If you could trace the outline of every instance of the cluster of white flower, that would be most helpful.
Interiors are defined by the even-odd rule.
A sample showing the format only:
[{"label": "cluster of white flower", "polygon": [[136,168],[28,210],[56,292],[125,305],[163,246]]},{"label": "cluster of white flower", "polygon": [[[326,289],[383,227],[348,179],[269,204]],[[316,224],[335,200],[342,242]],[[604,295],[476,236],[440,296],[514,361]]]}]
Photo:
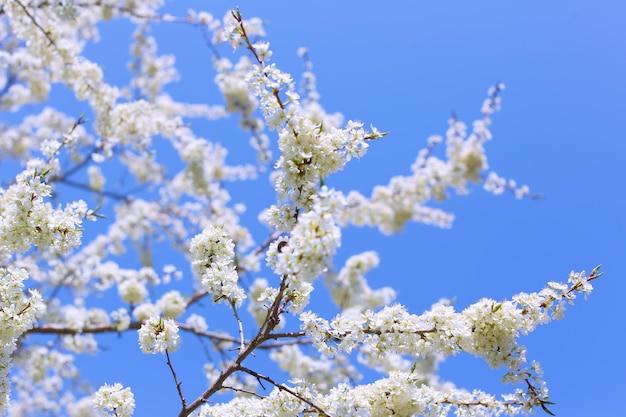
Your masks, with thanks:
[{"label": "cluster of white flower", "polygon": [[327,280],[331,290],[331,295],[336,304],[343,310],[347,310],[354,307],[360,312],[366,309],[374,309],[390,303],[395,299],[396,295],[395,291],[391,287],[386,287],[376,290],[372,290],[367,283],[364,274],[378,265],[379,261],[378,255],[372,251],[368,251],[360,254],[351,256],[346,262],[344,266],[336,277],[331,277]]},{"label": "cluster of white flower", "polygon": [[299,275],[300,279],[310,282],[328,269],[330,260],[340,245],[341,237],[341,231],[334,219],[332,214],[320,206],[316,206],[310,211],[300,215],[297,222],[288,239],[275,242],[271,245],[267,255],[268,259],[268,265],[279,275]]},{"label": "cluster of white flower", "polygon": [[[314,344],[322,354],[333,356],[340,352],[350,352],[354,349],[362,349],[382,355],[391,352],[422,358],[434,355],[453,355],[463,351],[484,358],[492,368],[506,367],[505,380],[516,383],[527,381],[533,388],[519,398],[520,392],[507,396],[508,400],[498,401],[494,398],[488,401],[481,393],[481,399],[474,394],[465,400],[439,400],[440,404],[461,404],[470,402],[480,408],[487,407],[489,412],[500,407],[510,408],[514,405],[527,412],[547,397],[547,389],[541,378],[541,369],[537,363],[533,363],[530,369],[523,367],[527,361],[525,348],[517,343],[517,338],[554,318],[561,319],[563,311],[562,302],[574,299],[576,291],[587,295],[593,287],[589,282],[597,277],[595,269],[590,275],[572,272],[569,279],[570,284],[550,283],[548,287],[537,293],[528,294],[522,293],[514,297],[512,301],[498,302],[485,298],[457,313],[449,303],[437,303],[428,311],[419,316],[410,314],[400,305],[388,306],[377,312],[369,310],[358,316],[341,314],[329,322],[310,312],[301,314],[302,327],[312,338]],[[519,397],[516,401],[510,400],[515,396]]]},{"label": "cluster of white flower", "polygon": [[119,308],[119,309],[112,311],[110,315],[112,320],[115,324],[115,328],[119,333],[129,328],[130,322],[130,317],[127,310],[124,308]]},{"label": "cluster of white flower", "polygon": [[[84,146],[93,143],[93,138],[82,125],[76,124],[76,120],[50,107],[46,107],[39,114],[26,116],[19,126],[0,125],[0,150],[0,159],[9,158],[20,158],[29,159],[36,156],[36,150],[50,158],[50,152],[46,152],[41,148],[44,142],[56,142],[57,146],[52,150],[57,151],[60,144],[70,153],[72,159],[78,159],[80,155],[76,153],[80,144]],[[59,140],[59,135],[64,138]]]},{"label": "cluster of white flower", "polygon": [[[331,174],[341,170],[352,157],[360,157],[364,155],[368,147],[367,141],[379,138],[385,135],[373,127],[371,132],[364,131],[362,122],[349,121],[343,130],[332,125],[328,126],[307,116],[307,112],[301,106],[291,75],[281,71],[274,65],[267,62],[271,54],[268,43],[262,42],[250,43],[246,36],[248,47],[253,53],[257,61],[249,70],[246,79],[250,88],[257,97],[267,125],[271,129],[278,129],[278,144],[281,154],[276,164],[277,171],[273,178],[279,201],[292,202],[298,208],[309,209],[312,197],[317,194],[319,182]],[[235,20],[241,22],[230,27],[229,40],[237,39],[236,44],[240,44],[244,26],[239,15],[234,13]]]},{"label": "cluster of white flower", "polygon": [[69,249],[79,245],[81,237],[81,228],[82,220],[89,215],[86,205],[83,201],[77,201],[67,205],[65,209],[54,209],[50,203],[44,202],[44,198],[50,196],[51,188],[45,181],[45,176],[50,173],[39,169],[46,169],[48,165],[41,163],[33,163],[24,171],[16,176],[15,183],[5,190],[0,189],[0,259],[6,259],[15,253],[26,252],[33,244],[42,250],[49,250],[53,252],[65,252]]},{"label": "cluster of white flower", "polygon": [[511,179],[507,181],[507,180],[501,177],[495,172],[490,172],[487,176],[484,182],[483,188],[487,191],[491,192],[496,195],[502,194],[505,191],[511,191],[515,194],[516,198],[522,198],[526,196],[530,195],[529,187],[525,185],[521,186],[517,186],[516,181]]},{"label": "cluster of white flower", "polygon": [[[468,194],[468,183],[482,181],[483,173],[488,167],[484,146],[485,142],[491,139],[489,114],[499,109],[499,98],[496,93],[505,87],[501,84],[497,90],[489,89],[490,96],[487,100],[489,111],[483,119],[474,122],[472,133],[468,135],[466,125],[453,117],[449,122],[449,127],[446,134],[446,159],[443,160],[434,155],[434,147],[443,140],[436,136],[429,138],[428,148],[421,151],[411,168],[413,173],[411,176],[397,176],[391,179],[387,186],[377,186],[373,189],[371,198],[367,198],[354,190],[347,195],[348,211],[342,217],[347,222],[357,225],[377,226],[383,233],[394,233],[401,229],[406,222],[411,220],[446,228],[451,226],[453,216],[438,209],[426,206],[430,200],[440,201],[448,198],[447,189],[453,189],[459,194]],[[485,188],[497,194],[504,190],[506,184],[500,184],[497,174],[491,172],[485,183]],[[518,198],[530,194],[527,186],[518,187],[512,182],[506,187],[513,190]]]},{"label": "cluster of white flower", "polygon": [[199,332],[203,332],[207,330],[208,326],[205,319],[201,316],[197,314],[191,314],[186,321],[187,326],[191,327],[194,331]]},{"label": "cluster of white flower", "polygon": [[146,36],[148,28],[146,24],[137,28],[134,34],[135,43],[131,47],[131,52],[136,61],[131,63],[129,69],[135,71],[135,76],[131,82],[131,86],[138,90],[138,96],[143,97],[149,101],[154,100],[162,91],[164,86],[169,83],[179,79],[178,74],[174,66],[175,61],[175,57],[171,55],[157,56],[157,46],[155,38]]},{"label": "cluster of white flower", "polygon": [[20,336],[34,325],[36,320],[45,310],[45,306],[39,293],[31,289],[29,297],[24,294],[24,281],[28,279],[27,271],[8,268],[0,268],[0,377],[0,413],[4,414],[9,401],[9,396],[11,389],[8,376],[11,366],[13,352],[17,349],[17,341]]},{"label": "cluster of white flower", "polygon": [[144,353],[154,353],[174,352],[178,347],[180,343],[180,337],[178,333],[179,329],[175,321],[168,318],[164,319],[158,316],[154,316],[143,323],[141,327],[138,331],[139,339],[139,345]]},{"label": "cluster of white flower", "polygon": [[516,407],[522,401],[528,401],[523,395],[509,396],[506,400],[498,401],[495,396],[479,391],[469,392],[449,387],[445,391],[436,389],[424,383],[420,376],[409,372],[390,372],[388,378],[383,378],[373,383],[354,387],[348,384],[338,384],[326,395],[314,392],[302,385],[293,390],[297,397],[278,388],[265,398],[261,399],[246,397],[238,397],[228,403],[203,407],[198,414],[199,417],[219,417],[233,415],[248,417],[266,415],[286,417],[311,412],[311,403],[319,408],[318,414],[330,416],[365,417],[382,417],[392,415],[408,416],[419,415],[431,417],[448,415],[454,408],[455,416],[490,416],[506,414],[512,415],[530,412],[530,408]]},{"label": "cluster of white flower", "polygon": [[[63,353],[58,350],[42,346],[34,346],[21,350],[15,357],[15,364],[17,371],[10,380],[15,387],[16,402],[24,407],[32,407],[42,413],[46,413],[50,415],[59,415],[63,407],[68,403],[65,391],[68,384],[76,383],[79,375],[78,369],[74,363],[74,355]],[[18,413],[12,406],[10,415],[27,415],[31,412],[24,408]]]},{"label": "cluster of white flower", "polygon": [[201,283],[211,296],[214,302],[228,302],[237,306],[241,305],[246,297],[244,290],[238,286],[238,276],[234,260],[235,255],[233,242],[221,227],[210,226],[191,240],[190,249],[193,259],[192,264],[194,271],[200,279]]},{"label": "cluster of white flower", "polygon": [[82,299],[75,300],[76,305],[71,304],[59,305],[58,301],[49,303],[46,314],[43,318],[51,325],[60,327],[66,330],[61,338],[63,348],[70,352],[79,353],[96,353],[98,346],[97,341],[93,334],[89,333],[81,334],[85,329],[110,326],[110,315],[104,310],[96,307],[86,308],[82,305]]},{"label": "cluster of white flower", "polygon": [[265,37],[265,32],[262,20],[256,17],[243,20],[239,11],[228,11],[223,18],[221,26],[218,22],[214,22],[212,26],[215,34],[214,41],[216,43],[223,41],[229,42],[231,46],[236,49],[244,44],[247,38],[256,36]]},{"label": "cluster of white flower", "polygon": [[[333,215],[343,205],[343,197],[340,193],[329,190],[324,186],[319,194],[314,197],[310,211],[300,214],[294,227],[289,236],[278,239],[271,243],[267,253],[267,263],[277,275],[281,276],[289,281],[285,296],[291,302],[290,311],[295,314],[300,313],[309,302],[309,296],[313,289],[312,282],[317,278],[329,272],[332,268],[332,259],[341,243],[341,231]],[[277,294],[274,290],[266,289],[262,300],[272,293]]]},{"label": "cluster of white flower", "polygon": [[251,131],[252,137],[250,142],[252,147],[257,150],[257,160],[261,169],[271,161],[272,156],[270,148],[269,137],[264,133],[262,133],[264,126],[262,119],[256,117],[254,112],[258,107],[258,102],[255,96],[250,89],[246,80],[252,66],[252,62],[247,56],[242,56],[237,63],[233,64],[229,59],[223,57],[214,61],[214,66],[217,72],[215,82],[223,95],[226,103],[226,108],[229,113],[239,112],[241,116],[240,125],[244,128]]},{"label": "cluster of white flower", "polygon": [[112,385],[106,384],[99,388],[93,399],[93,407],[99,416],[132,417],[135,406],[134,396],[130,388],[124,388],[120,383],[116,383]]},{"label": "cluster of white flower", "polygon": [[317,358],[305,353],[297,346],[284,346],[279,349],[274,351],[270,354],[270,358],[274,361],[295,380],[302,380],[316,387],[319,392],[328,392],[335,386],[341,383],[346,383],[360,380],[361,376],[355,367],[350,363],[348,358],[341,355],[336,355],[333,359],[322,356]]},{"label": "cluster of white flower", "polygon": [[[248,305],[248,310],[255,320],[257,325],[261,326],[267,317],[268,311],[268,307],[276,298],[278,294],[278,290],[269,286],[268,280],[264,278],[256,278],[250,287],[249,292],[249,297],[250,301]],[[285,324],[285,320],[282,316],[280,322],[277,324],[276,329],[282,328]]]},{"label": "cluster of white flower", "polygon": [[158,309],[162,312],[163,316],[167,318],[176,319],[185,312],[187,306],[185,301],[183,297],[178,290],[171,290],[165,294],[157,301],[156,305]]}]

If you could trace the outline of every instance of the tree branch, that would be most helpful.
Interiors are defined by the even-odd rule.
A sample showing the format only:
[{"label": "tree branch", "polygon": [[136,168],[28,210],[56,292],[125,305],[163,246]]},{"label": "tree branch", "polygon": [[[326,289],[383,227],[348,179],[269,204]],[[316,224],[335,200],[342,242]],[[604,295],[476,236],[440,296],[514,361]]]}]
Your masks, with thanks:
[{"label": "tree branch", "polygon": [[268,310],[268,313],[263,323],[254,338],[246,345],[245,349],[239,351],[237,357],[233,360],[229,366],[222,370],[213,384],[179,413],[179,417],[187,417],[203,404],[214,394],[224,387],[224,382],[234,373],[241,370],[241,363],[260,346],[264,342],[268,339],[271,332],[280,321],[280,315],[282,312],[282,304],[285,291],[288,286],[287,278],[283,277],[277,294]]},{"label": "tree branch", "polygon": [[176,387],[179,396],[181,400],[182,406],[184,409],[186,406],[186,401],[181,388],[181,383],[182,382],[178,381],[177,375],[174,369],[170,358],[169,352],[166,348],[165,352],[167,359],[167,364],[172,374]]},{"label": "tree branch", "polygon": [[22,9],[24,12],[36,27],[43,33],[45,37],[49,40],[50,44],[56,47],[55,41],[51,38],[50,33],[50,32],[45,30],[37,21],[20,0],[14,0]]},{"label": "tree branch", "polygon": [[270,383],[280,390],[288,393],[292,395],[313,408],[320,414],[327,417],[333,417],[311,401],[305,398],[300,394],[293,390],[281,384],[277,383],[270,378],[244,367],[239,369],[253,376],[258,379],[257,380],[261,379],[266,381]]}]

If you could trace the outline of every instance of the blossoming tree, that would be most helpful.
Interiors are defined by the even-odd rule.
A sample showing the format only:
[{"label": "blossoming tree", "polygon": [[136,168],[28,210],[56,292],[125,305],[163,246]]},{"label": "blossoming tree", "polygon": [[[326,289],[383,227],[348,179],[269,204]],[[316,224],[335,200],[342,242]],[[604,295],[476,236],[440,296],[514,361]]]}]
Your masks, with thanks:
[{"label": "blossoming tree", "polygon": [[[0,198],[0,411],[8,415],[131,416],[136,408],[132,389],[113,380],[97,389],[82,388],[76,356],[98,352],[100,335],[135,333],[141,352],[163,356],[171,375],[171,387],[180,400],[179,416],[372,416],[528,414],[539,408],[550,414],[548,393],[539,364],[530,360],[517,338],[563,315],[565,305],[592,290],[591,281],[600,276],[598,269],[570,273],[565,283],[551,282],[537,292],[515,294],[508,300],[481,299],[459,312],[449,300],[441,300],[420,314],[394,303],[395,292],[390,288],[371,289],[365,275],[379,262],[375,251],[355,253],[341,266],[334,260],[344,228],[368,226],[391,235],[411,221],[447,228],[452,224],[452,215],[432,206],[453,191],[464,195],[474,183],[493,193],[531,199],[530,191],[489,171],[485,150],[492,114],[499,109],[502,84],[491,87],[481,109],[482,117],[469,127],[454,116],[444,137],[431,136],[406,175],[374,188],[370,195],[333,189],[330,178],[352,160],[364,156],[371,145],[384,146],[386,133],[323,110],[305,48],[299,51],[305,64],[301,87],[273,61],[261,21],[233,10],[220,19],[205,12],[190,12],[186,17],[160,14],[161,1],[91,0],[82,1],[8,0],[0,4],[0,107],[3,112],[26,112],[36,103],[46,102],[53,85],[62,84],[90,109],[78,116],[50,107],[0,126],[1,189]],[[194,26],[202,33],[213,56],[216,83],[223,96],[223,105],[192,104],[173,100],[164,87],[178,77],[172,56],[158,54],[156,40],[148,34],[152,22],[173,22]],[[85,44],[98,38],[98,24],[123,18],[135,25],[128,86],[106,83],[102,66],[84,56]],[[510,394],[500,396],[458,388],[437,376],[437,363],[460,352],[482,358],[493,368],[504,369],[504,382],[513,384]],[[237,117],[258,157],[246,165],[227,165],[225,148],[202,137],[187,122],[192,118],[215,119]],[[242,205],[230,203],[229,188],[233,182],[268,177],[275,190],[273,203],[258,215],[268,230],[257,237],[241,221]],[[183,340],[193,335],[207,342],[207,358],[194,358],[208,382],[203,386],[185,386],[177,373],[175,353]],[[339,313],[331,318],[310,310],[311,292],[324,285]],[[214,313],[213,304],[224,304],[232,313],[219,330],[206,324]],[[175,263],[160,266],[153,257],[158,245],[180,253]],[[118,191],[107,180],[120,171],[137,191]],[[258,369],[250,358],[263,351],[276,366]],[[373,369],[380,376],[374,381],[360,381],[360,370]],[[131,248],[139,254],[140,264],[129,262],[125,255]],[[94,294],[107,298],[106,308],[95,302]],[[237,51],[228,59],[223,50]]]}]

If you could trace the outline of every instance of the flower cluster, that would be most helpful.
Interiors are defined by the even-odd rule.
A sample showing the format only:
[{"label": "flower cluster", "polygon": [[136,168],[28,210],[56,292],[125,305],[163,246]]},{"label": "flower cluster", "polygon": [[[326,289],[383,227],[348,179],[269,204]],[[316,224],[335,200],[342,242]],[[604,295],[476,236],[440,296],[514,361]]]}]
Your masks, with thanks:
[{"label": "flower cluster", "polygon": [[379,259],[377,254],[371,250],[360,254],[351,256],[347,261],[337,276],[328,279],[331,290],[331,295],[336,304],[343,310],[354,307],[360,310],[369,309],[373,309],[390,303],[394,300],[396,295],[394,290],[390,287],[386,287],[376,290],[372,290],[367,283],[364,274],[378,265]]},{"label": "flower cluster", "polygon": [[172,352],[176,350],[180,343],[180,337],[178,333],[178,327],[175,321],[171,319],[155,316],[144,322],[138,331],[139,339],[139,345],[144,353],[157,353]]},{"label": "flower cluster", "polygon": [[348,358],[344,356],[338,355],[331,359],[323,356],[316,358],[304,353],[298,346],[284,346],[279,349],[272,352],[270,358],[279,364],[282,370],[288,372],[292,379],[303,380],[314,386],[321,392],[327,392],[339,384],[360,380],[361,376],[355,367],[350,363]]},{"label": "flower cluster", "polygon": [[[424,406],[474,404],[482,413],[497,412],[530,412],[535,405],[540,404],[545,407],[547,392],[539,365],[533,362],[531,368],[526,368],[526,349],[517,342],[519,336],[533,331],[538,325],[546,323],[553,318],[562,318],[561,302],[574,298],[577,291],[586,294],[593,288],[589,282],[598,277],[596,268],[589,276],[583,272],[570,274],[569,285],[553,283],[538,293],[517,295],[510,301],[497,302],[489,299],[483,299],[457,313],[449,303],[438,303],[421,315],[410,314],[400,304],[386,307],[377,312],[369,310],[358,316],[341,314],[329,322],[310,312],[301,314],[302,327],[312,338],[314,344],[321,353],[331,356],[356,349],[383,355],[390,352],[422,358],[427,358],[434,355],[453,355],[463,351],[483,358],[493,368],[506,367],[505,380],[516,383],[525,381],[530,388],[527,393],[516,392],[499,401],[483,393],[463,394],[463,399],[451,400],[452,396],[441,397],[438,401],[431,398]],[[418,409],[418,414],[427,409]]]},{"label": "flower cluster", "polygon": [[[446,160],[436,156],[435,147],[444,140],[439,136],[432,136],[428,141],[428,147],[420,151],[411,169],[413,175],[393,177],[387,186],[375,186],[369,199],[356,191],[351,191],[346,197],[348,202],[346,211],[341,217],[345,223],[374,226],[384,233],[393,233],[401,230],[406,222],[415,221],[444,228],[450,227],[454,217],[450,214],[426,204],[433,200],[438,202],[448,198],[448,190],[452,189],[459,194],[468,194],[469,184],[482,182],[489,164],[483,145],[493,137],[488,128],[491,122],[489,115],[499,109],[500,98],[497,94],[505,87],[500,84],[497,89],[489,89],[489,96],[483,109],[484,117],[474,122],[472,132],[468,134],[466,124],[454,118],[450,119],[445,142]],[[496,173],[492,172],[485,178],[484,189],[498,194],[507,189],[512,190],[519,199],[530,194],[527,186],[518,186],[514,181],[502,182]]]},{"label": "flower cluster", "polygon": [[54,209],[51,204],[43,200],[51,195],[51,186],[44,181],[50,170],[42,161],[33,161],[28,168],[17,176],[14,184],[5,190],[0,189],[0,259],[7,259],[11,254],[25,252],[33,245],[43,250],[49,250],[53,252],[66,252],[71,248],[80,245],[81,233],[80,225],[83,219],[89,215],[86,205],[83,201],[77,201],[67,205],[65,209]]},{"label": "flower cluster", "polygon": [[233,242],[221,227],[210,226],[191,240],[190,249],[193,259],[192,264],[194,271],[204,287],[212,297],[214,302],[228,302],[238,306],[242,304],[246,296],[243,289],[238,286],[238,276],[234,260],[235,255]]},{"label": "flower cluster", "polygon": [[9,400],[10,388],[8,375],[11,368],[12,354],[17,348],[17,341],[20,336],[34,325],[36,320],[45,310],[45,306],[39,293],[31,289],[29,296],[24,295],[24,281],[28,279],[27,271],[8,268],[0,268],[0,365],[0,409],[0,413],[5,413]]},{"label": "flower cluster", "polygon": [[93,407],[99,416],[132,417],[135,407],[134,396],[130,388],[124,388],[119,382],[112,385],[105,384],[96,392],[93,401]]},{"label": "flower cluster", "polygon": [[64,403],[63,397],[68,385],[78,383],[79,371],[74,361],[74,355],[70,353],[64,353],[54,348],[41,346],[33,346],[20,350],[15,356],[14,365],[17,371],[11,379],[15,392],[14,397],[18,404],[28,404],[35,407],[39,412],[51,415],[59,415]]},{"label": "flower cluster", "polygon": [[[367,141],[379,138],[385,135],[372,126],[371,133],[363,129],[363,123],[350,120],[344,128],[323,124],[323,120],[315,120],[307,116],[307,111],[302,108],[291,75],[280,70],[274,65],[267,62],[270,56],[269,44],[264,42],[250,43],[249,38],[244,37],[248,47],[253,53],[257,61],[248,72],[247,77],[249,87],[258,98],[267,126],[278,131],[278,144],[281,154],[276,164],[278,170],[274,176],[275,188],[278,194],[278,199],[291,202],[297,207],[308,209],[312,198],[316,194],[318,183],[331,174],[341,170],[352,157],[360,157],[364,155],[368,147]],[[239,15],[233,15],[239,24],[232,27],[230,39],[238,38],[246,31]]]}]

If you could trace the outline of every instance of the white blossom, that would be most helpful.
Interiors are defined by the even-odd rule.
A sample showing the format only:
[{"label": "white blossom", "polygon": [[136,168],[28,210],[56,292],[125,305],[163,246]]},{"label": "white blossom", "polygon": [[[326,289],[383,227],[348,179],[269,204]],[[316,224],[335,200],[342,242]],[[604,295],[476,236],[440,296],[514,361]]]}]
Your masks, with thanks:
[{"label": "white blossom", "polygon": [[179,291],[173,290],[163,295],[156,303],[157,308],[161,311],[164,317],[174,319],[178,317],[185,311],[186,307],[186,303]]},{"label": "white blossom", "polygon": [[45,312],[46,307],[39,292],[31,290],[29,296],[23,293],[24,281],[29,277],[24,269],[0,268],[0,344],[1,348],[0,353],[0,397],[0,412],[5,412],[9,402],[10,388],[8,381],[8,376],[11,366],[13,352],[17,349],[17,339],[35,324],[35,320]]},{"label": "white blossom", "polygon": [[93,402],[94,409],[101,416],[130,417],[132,416],[135,408],[134,396],[130,388],[124,388],[120,383],[116,383],[112,385],[106,384],[99,388],[94,397]]},{"label": "white blossom", "polygon": [[110,313],[112,321],[116,324],[116,328],[118,332],[122,332],[128,328],[130,324],[130,316],[125,308],[120,308]]},{"label": "white blossom", "polygon": [[147,302],[139,305],[133,310],[133,316],[137,321],[143,322],[147,320],[152,317],[160,315],[160,311],[157,306],[151,303]]},{"label": "white blossom", "polygon": [[223,302],[227,301],[240,306],[246,296],[242,288],[237,285],[238,277],[234,263],[234,244],[221,227],[210,226],[201,233],[192,239],[190,248],[193,258],[192,264],[194,271],[200,278],[202,284],[212,296],[214,302]]},{"label": "white blossom", "polygon": [[139,340],[139,345],[144,353],[164,353],[166,350],[172,352],[176,350],[180,343],[180,338],[178,334],[178,327],[175,321],[168,318],[164,319],[160,317],[152,317],[142,324],[141,328],[138,330]]},{"label": "white blossom", "polygon": [[129,277],[118,284],[118,292],[122,300],[127,303],[136,305],[144,301],[148,295],[148,291],[145,285],[145,283],[133,277]]},{"label": "white blossom", "polygon": [[202,332],[207,330],[208,329],[208,325],[204,317],[201,316],[197,314],[192,314],[187,318],[186,322],[187,326],[191,327],[194,331],[198,332]]}]

